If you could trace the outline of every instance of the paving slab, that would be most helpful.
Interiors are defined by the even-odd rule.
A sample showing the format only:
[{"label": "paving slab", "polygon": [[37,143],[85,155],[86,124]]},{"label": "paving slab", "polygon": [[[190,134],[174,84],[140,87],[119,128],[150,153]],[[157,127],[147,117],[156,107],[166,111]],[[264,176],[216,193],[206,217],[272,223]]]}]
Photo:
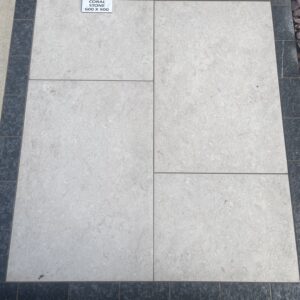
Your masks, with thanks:
[{"label": "paving slab", "polygon": [[93,82],[31,81],[29,85],[23,141],[8,270],[8,281],[66,281],[151,280],[153,275],[153,156],[152,83],[120,82]]},{"label": "paving slab", "polygon": [[38,1],[36,14],[31,73],[31,79],[69,79],[92,80],[153,80],[153,1],[133,1],[113,0],[113,13],[81,13],[80,1],[69,0],[63,1],[55,0]]},{"label": "paving slab", "polygon": [[172,281],[248,281],[252,282],[261,281],[265,282],[274,281],[299,281],[297,257],[288,179],[287,175],[220,175],[216,174],[208,175],[157,174],[155,178],[155,227],[154,231],[155,239],[154,262],[155,280]]},{"label": "paving slab", "polygon": [[183,172],[268,173],[287,173],[287,168],[282,123],[272,20],[270,3],[261,1],[157,1],[155,7],[155,170],[159,172]]}]

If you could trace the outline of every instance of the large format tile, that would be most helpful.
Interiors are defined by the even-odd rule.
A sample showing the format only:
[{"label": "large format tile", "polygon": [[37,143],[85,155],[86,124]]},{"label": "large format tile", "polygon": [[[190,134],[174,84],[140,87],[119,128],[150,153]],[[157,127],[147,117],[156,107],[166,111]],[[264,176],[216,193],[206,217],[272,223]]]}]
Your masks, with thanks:
[{"label": "large format tile", "polygon": [[155,178],[155,242],[155,280],[246,281],[295,281],[299,280],[295,240],[288,180],[287,175],[207,175],[158,174]]},{"label": "large format tile", "polygon": [[155,36],[155,135],[156,171],[199,172],[249,172],[274,173],[287,171],[282,125],[273,30],[270,3],[266,2],[229,1],[158,1],[156,5]]},{"label": "large format tile", "polygon": [[152,80],[153,74],[153,1],[133,1],[113,0],[113,13],[107,14],[80,13],[80,2],[72,0],[44,0],[38,2],[37,7],[31,71],[31,78],[56,79],[71,79],[114,80],[118,79],[127,80]]},{"label": "large format tile", "polygon": [[49,82],[35,81],[30,83],[27,105],[17,193],[8,271],[8,280],[48,281],[59,280],[152,280],[153,265],[152,254],[153,243],[152,230],[153,226],[152,163],[152,83],[116,82]]}]

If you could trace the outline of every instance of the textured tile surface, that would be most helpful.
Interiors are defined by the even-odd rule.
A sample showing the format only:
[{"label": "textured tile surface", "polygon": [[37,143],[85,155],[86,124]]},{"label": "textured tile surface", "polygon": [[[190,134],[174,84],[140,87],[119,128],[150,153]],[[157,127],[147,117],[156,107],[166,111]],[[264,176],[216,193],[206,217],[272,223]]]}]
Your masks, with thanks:
[{"label": "textured tile surface", "polygon": [[21,96],[8,96],[4,97],[3,106],[2,116],[0,122],[0,136],[21,136],[23,125],[24,114],[25,106],[25,93]]},{"label": "textured tile surface", "polygon": [[272,292],[272,300],[295,300],[300,299],[300,284],[298,283],[291,283],[287,284],[271,284]]},{"label": "textured tile surface", "polygon": [[220,294],[219,283],[206,283],[186,282],[179,283],[181,282],[177,282],[175,283],[171,283],[170,286],[170,291],[171,299],[174,300],[207,300],[205,299],[212,300],[219,300],[220,298]]},{"label": "textured tile surface", "polygon": [[272,8],[274,24],[275,39],[278,40],[294,40],[294,29],[293,25],[292,12],[290,6],[284,7],[273,6]]},{"label": "textured tile surface", "polygon": [[0,180],[8,181],[12,181],[17,180],[18,168],[18,161],[21,145],[21,139],[17,137],[16,138],[12,137],[0,137]]},{"label": "textured tile surface", "polygon": [[295,161],[300,160],[300,119],[296,118],[298,119],[284,119],[285,136],[286,146],[287,155],[287,159],[291,161]]},{"label": "textured tile surface", "polygon": [[169,300],[169,284],[167,283],[121,283],[120,288],[120,300]]},{"label": "textured tile surface", "polygon": [[18,291],[18,300],[68,300],[68,285],[64,283],[49,283],[37,284],[25,283],[23,284],[19,284]]},{"label": "textured tile surface", "polygon": [[298,269],[288,179],[286,175],[185,175],[179,174],[155,176],[155,280],[222,281],[298,281]]},{"label": "textured tile surface", "polygon": [[96,299],[103,300],[119,300],[119,283],[115,282],[117,283],[72,283],[70,284],[69,295],[69,300],[92,300]]},{"label": "textured tile surface", "polygon": [[296,46],[295,41],[284,41],[283,44],[284,49],[283,50],[283,68],[282,70],[283,76],[287,77],[294,76],[292,77],[298,76],[299,78],[299,68],[298,63]]},{"label": "textured tile surface", "polygon": [[14,28],[12,38],[12,44],[11,55],[30,55],[31,49],[32,40],[33,28],[33,21],[31,20],[15,20],[14,24]]},{"label": "textured tile surface", "polygon": [[[57,0],[45,0],[39,2],[37,6],[31,73],[31,78],[56,79],[95,79],[114,80],[119,79],[152,80],[153,76],[153,5],[152,1],[130,1],[114,0],[113,14],[84,14],[80,12],[78,1],[70,0],[63,1]],[[63,9],[67,4],[68,10]]]},{"label": "textured tile surface", "polygon": [[5,91],[6,95],[10,94],[8,95],[24,96],[26,93],[27,86],[29,73],[29,68],[30,58],[27,56],[11,56],[9,60],[9,66],[8,66],[6,82]]},{"label": "textured tile surface", "polygon": [[152,252],[153,246],[152,230],[153,226],[152,163],[152,83],[118,82],[47,82],[33,81],[30,86],[27,102],[21,160],[8,273],[9,280],[36,280],[40,278],[45,281],[62,280],[152,280]]},{"label": "textured tile surface", "polygon": [[[286,160],[285,156],[275,52],[270,3],[245,1],[237,2],[193,1],[189,2],[179,1],[158,1],[156,5],[155,94],[155,140],[155,171],[202,172],[254,172],[269,173],[286,172]],[[222,20],[222,29],[216,34],[215,19]]]},{"label": "textured tile surface", "polygon": [[0,299],[3,300],[16,300],[17,294],[17,285],[15,284],[10,283],[8,284],[0,283]]},{"label": "textured tile surface", "polygon": [[15,18],[20,19],[33,19],[35,15],[35,9],[37,0],[16,0],[15,14]]},{"label": "textured tile surface", "polygon": [[296,79],[297,78],[286,78],[280,80],[280,91],[282,99],[282,104],[283,116],[286,117],[300,117],[300,78]]},{"label": "textured tile surface", "polygon": [[224,300],[271,300],[270,284],[261,284],[245,283],[247,284],[239,283],[225,283],[221,284],[221,299]]}]

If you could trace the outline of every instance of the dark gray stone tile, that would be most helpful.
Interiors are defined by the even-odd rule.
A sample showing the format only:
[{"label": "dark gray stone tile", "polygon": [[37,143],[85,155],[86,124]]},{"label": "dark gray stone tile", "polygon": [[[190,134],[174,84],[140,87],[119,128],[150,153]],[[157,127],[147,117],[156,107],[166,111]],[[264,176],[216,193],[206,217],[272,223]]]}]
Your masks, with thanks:
[{"label": "dark gray stone tile", "polygon": [[277,65],[278,76],[279,78],[283,77],[283,58],[284,42],[282,41],[276,41],[275,44],[276,53]]},{"label": "dark gray stone tile", "polygon": [[[7,267],[8,257],[9,256],[5,255],[6,256],[0,255],[0,282],[4,282],[6,279],[6,273]],[[2,298],[0,296],[0,298],[1,300]],[[0,294],[1,295],[1,291]]]},{"label": "dark gray stone tile", "polygon": [[284,134],[285,138],[286,148],[287,157],[288,161],[293,161],[300,160],[300,119],[285,119],[283,120],[284,130]]},{"label": "dark gray stone tile", "polygon": [[15,19],[33,19],[35,16],[36,0],[16,0],[15,13]]},{"label": "dark gray stone tile", "polygon": [[19,158],[21,145],[21,138],[17,137],[0,137],[0,180],[5,181],[13,181],[17,180]]},{"label": "dark gray stone tile", "polygon": [[117,283],[72,283],[70,284],[69,295],[69,300],[92,300],[96,299],[101,300],[118,300],[119,298],[119,284]]},{"label": "dark gray stone tile", "polygon": [[3,103],[2,114],[0,122],[0,136],[21,136],[23,128],[24,115],[25,111],[25,96],[8,96],[4,98]]},{"label": "dark gray stone tile", "polygon": [[175,283],[170,283],[170,287],[171,299],[174,300],[219,300],[220,295],[219,284],[217,283],[211,283],[181,282],[177,282]]},{"label": "dark gray stone tile", "polygon": [[30,60],[29,56],[12,56],[9,58],[9,62],[6,81],[5,95],[14,95],[23,96],[26,94],[28,81],[29,67]]},{"label": "dark gray stone tile", "polygon": [[0,239],[0,255],[3,255],[3,252],[1,251],[3,247],[3,234],[2,230],[10,230],[12,222],[13,213],[15,196],[16,187],[16,183],[14,182],[0,182],[0,234],[1,232]]},{"label": "dark gray stone tile", "polygon": [[0,182],[0,281],[4,281],[6,276],[7,264],[11,234],[11,230],[13,214],[15,193],[16,187],[16,182]]},{"label": "dark gray stone tile", "polygon": [[300,117],[300,77],[299,79],[295,78],[286,78],[280,80],[280,91],[283,117],[290,117],[294,118],[296,117]]},{"label": "dark gray stone tile", "polygon": [[290,8],[291,4],[291,0],[271,0],[271,4],[274,6],[289,6]]},{"label": "dark gray stone tile", "polygon": [[68,298],[68,284],[66,283],[20,283],[18,289],[18,300],[67,300]]},{"label": "dark gray stone tile", "polygon": [[9,253],[9,249],[11,233],[11,228],[5,229],[6,228],[2,228],[1,230],[0,228],[0,235],[1,233],[0,241],[1,245],[0,246],[0,255],[3,256],[7,256]]},{"label": "dark gray stone tile", "polygon": [[16,300],[17,298],[17,284],[11,283],[0,283],[0,299],[3,300]]},{"label": "dark gray stone tile", "polygon": [[297,55],[297,51],[295,42],[291,41],[285,41],[283,47],[284,47],[283,52],[283,68],[282,74],[283,72],[283,77],[295,76],[299,76],[299,68]]},{"label": "dark gray stone tile", "polygon": [[29,56],[31,52],[32,39],[33,31],[33,21],[31,20],[15,20],[14,23],[13,27],[12,40],[11,46],[10,55],[25,55]]},{"label": "dark gray stone tile", "polygon": [[168,300],[169,290],[169,284],[167,283],[137,283],[133,282],[131,283],[121,283],[120,290],[120,300]]},{"label": "dark gray stone tile", "polygon": [[274,25],[275,40],[294,40],[294,29],[293,24],[292,13],[290,7],[282,6],[272,6],[273,23]]},{"label": "dark gray stone tile", "polygon": [[272,299],[275,300],[299,300],[300,298],[300,284],[298,283],[274,283],[276,284],[271,284],[272,294]]},{"label": "dark gray stone tile", "polygon": [[268,284],[252,283],[221,283],[221,299],[224,300],[271,300],[270,293],[270,285]]}]

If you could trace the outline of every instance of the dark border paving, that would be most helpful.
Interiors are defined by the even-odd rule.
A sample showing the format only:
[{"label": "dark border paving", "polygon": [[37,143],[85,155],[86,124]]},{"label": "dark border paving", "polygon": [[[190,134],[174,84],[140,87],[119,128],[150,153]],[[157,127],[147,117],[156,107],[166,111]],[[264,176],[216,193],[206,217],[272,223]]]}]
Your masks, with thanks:
[{"label": "dark border paving", "polygon": [[[5,281],[10,241],[19,162],[27,91],[32,42],[35,14],[36,0],[16,0],[16,5],[4,99],[0,125],[0,300],[88,300],[92,299],[117,300],[219,300],[235,299],[248,300],[277,300],[281,299],[292,300],[300,299],[300,283],[268,283],[210,282],[51,282],[9,283]],[[279,79],[289,174],[298,255],[300,259],[300,95],[300,80],[290,4],[290,0],[271,0],[272,8]]]}]

